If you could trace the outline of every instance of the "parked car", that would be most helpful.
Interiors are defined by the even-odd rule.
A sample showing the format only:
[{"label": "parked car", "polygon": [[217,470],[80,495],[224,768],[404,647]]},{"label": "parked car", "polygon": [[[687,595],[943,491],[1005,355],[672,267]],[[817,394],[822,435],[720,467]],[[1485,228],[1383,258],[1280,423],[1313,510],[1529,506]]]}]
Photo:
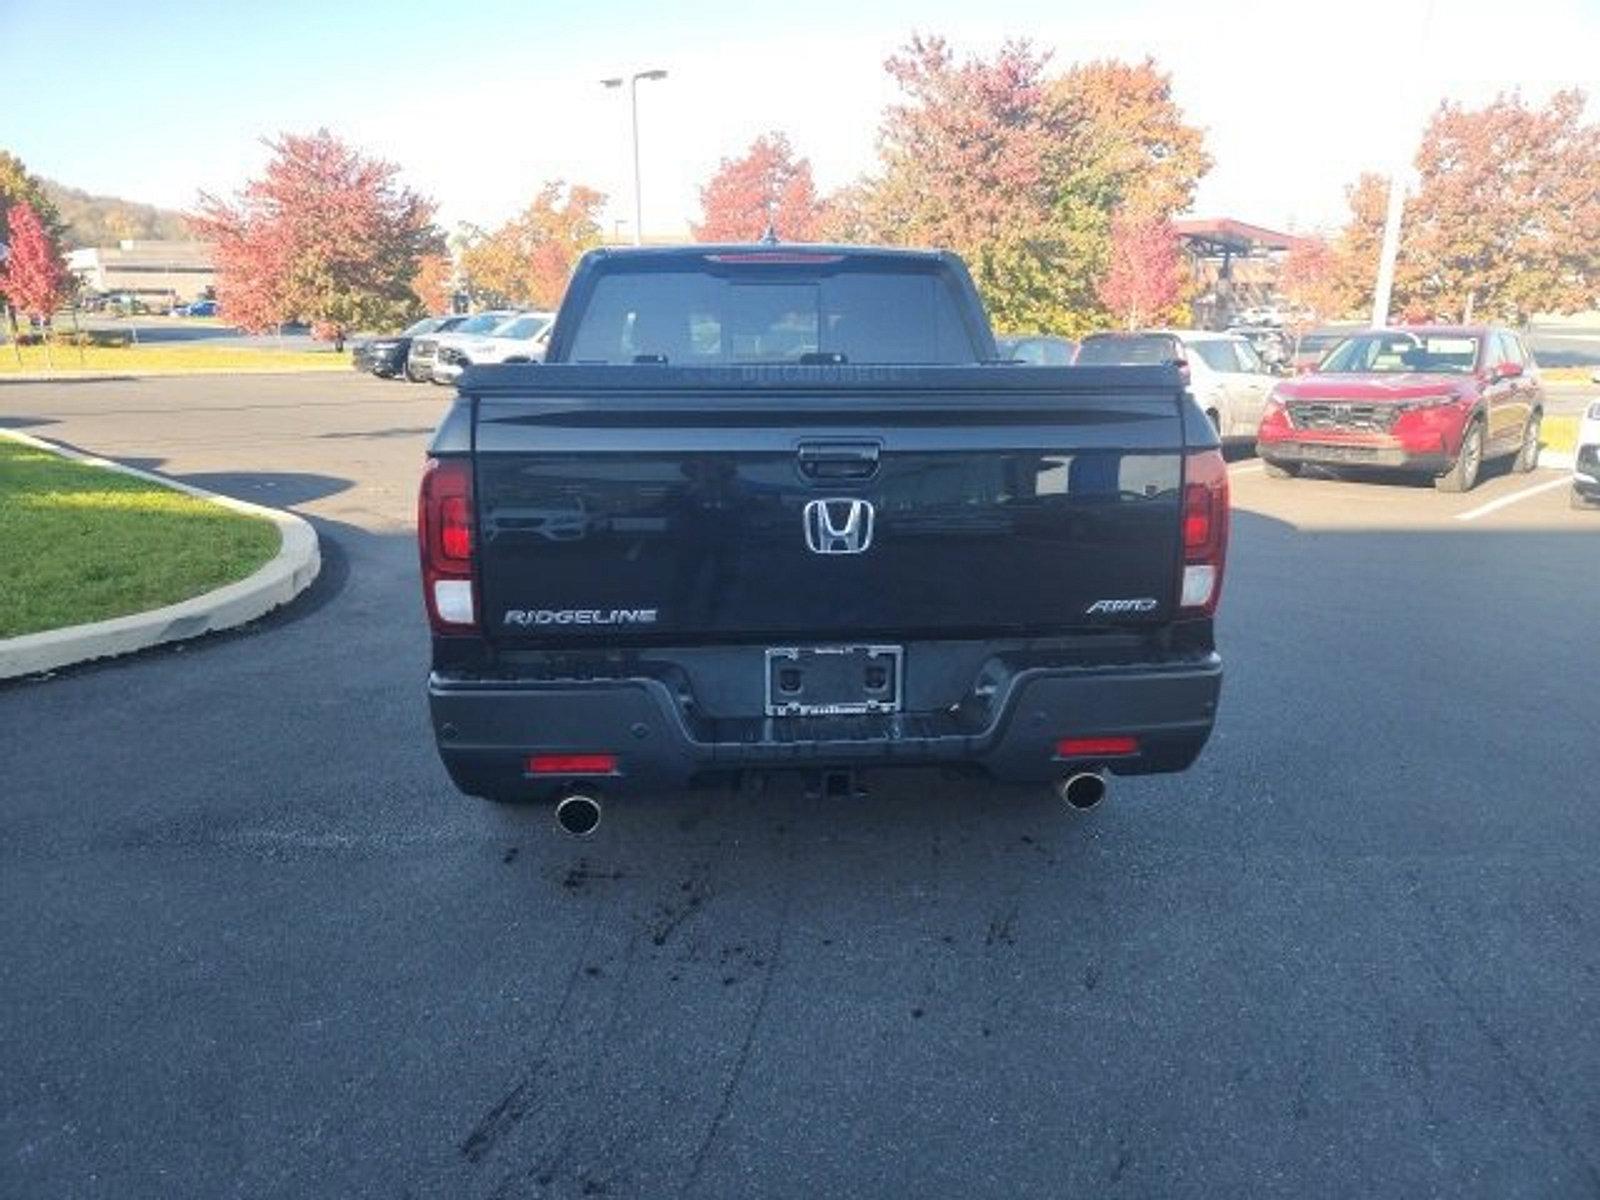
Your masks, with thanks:
[{"label": "parked car", "polygon": [[1485,458],[1515,457],[1514,470],[1529,472],[1537,465],[1544,398],[1536,364],[1516,332],[1485,326],[1410,326],[1368,331],[1350,336],[1325,357],[1315,372],[1280,383],[1273,393],[1259,430],[1258,451],[1270,476],[1285,477],[1299,473],[1305,465],[1383,467],[1429,474],[1441,491],[1462,492],[1474,487]]},{"label": "parked car", "polygon": [[515,313],[508,309],[494,309],[465,316],[457,325],[444,333],[430,333],[411,339],[411,349],[406,352],[405,377],[415,384],[432,381],[434,377],[434,358],[438,353],[438,345],[446,338],[452,338],[458,334],[479,334],[486,333]]},{"label": "parked car", "polygon": [[1286,370],[1290,356],[1288,336],[1279,328],[1268,326],[1241,326],[1229,327],[1226,332],[1231,335],[1246,338],[1267,366],[1274,371]]},{"label": "parked car", "polygon": [[198,317],[216,317],[219,312],[219,303],[213,299],[199,299],[189,303],[170,310],[173,316]]},{"label": "parked car", "polygon": [[1038,366],[1061,366],[1073,364],[1078,344],[1070,339],[1053,335],[1033,334],[997,338],[997,349],[1001,360],[1017,361]]},{"label": "parked car", "polygon": [[1040,382],[1038,368],[1001,364],[969,272],[951,253],[844,246],[761,245],[595,249],[581,260],[556,319],[544,365],[482,367],[470,397],[458,397],[434,437],[418,503],[422,582],[434,656],[427,687],[438,752],[460,790],[501,802],[549,798],[568,833],[593,830],[606,794],[672,790],[721,773],[806,770],[823,795],[854,795],[856,769],[941,765],[1054,788],[1080,808],[1100,800],[1105,773],[1180,772],[1197,758],[1212,729],[1223,669],[1212,642],[1228,535],[1228,474],[1216,437],[1173,370],[1074,370],[1071,386]]},{"label": "parked car", "polygon": [[388,378],[400,378],[405,372],[413,341],[424,335],[448,332],[468,320],[463,314],[423,318],[397,334],[367,339],[355,342],[352,352],[352,364],[356,370]]},{"label": "parked car", "polygon": [[1275,376],[1247,339],[1238,335],[1193,331],[1153,330],[1140,332],[1091,334],[1081,342],[1075,361],[1077,365],[1148,365],[1179,362],[1185,368],[1193,395],[1224,440],[1254,439]]},{"label": "parked car", "polygon": [[1357,330],[1349,329],[1317,328],[1303,333],[1296,339],[1290,359],[1291,370],[1295,373],[1305,373],[1315,368],[1326,354]]},{"label": "parked car", "polygon": [[435,357],[432,375],[434,383],[454,383],[466,366],[511,362],[532,362],[542,360],[553,317],[551,313],[534,312],[519,314],[505,321],[483,336],[461,340],[442,339]]},{"label": "parked car", "polygon": [[[1571,500],[1573,508],[1583,508],[1600,502],[1600,399],[1588,405],[1579,427],[1575,457]],[[1600,383],[1600,370],[1592,375],[1592,382]]]},{"label": "parked car", "polygon": [[450,330],[442,333],[425,335],[413,338],[407,359],[406,377],[413,382],[433,382],[433,371],[439,347],[460,338],[484,335],[517,314],[516,310],[496,309],[466,316]]}]

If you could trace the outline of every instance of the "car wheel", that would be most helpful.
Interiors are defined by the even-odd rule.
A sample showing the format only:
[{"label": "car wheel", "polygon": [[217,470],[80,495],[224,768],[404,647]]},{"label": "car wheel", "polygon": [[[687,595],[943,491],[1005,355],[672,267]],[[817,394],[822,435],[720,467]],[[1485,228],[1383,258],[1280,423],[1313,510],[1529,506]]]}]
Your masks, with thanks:
[{"label": "car wheel", "polygon": [[1589,499],[1575,486],[1569,491],[1569,505],[1574,510],[1586,510],[1591,507]]},{"label": "car wheel", "polygon": [[1519,473],[1529,473],[1537,468],[1540,450],[1541,414],[1535,412],[1530,418],[1524,434],[1523,442],[1514,462],[1513,469]]},{"label": "car wheel", "polygon": [[1461,447],[1454,464],[1442,475],[1435,478],[1434,482],[1437,490],[1448,493],[1462,493],[1470,491],[1477,482],[1483,459],[1483,422],[1475,418],[1469,425],[1463,436]]},{"label": "car wheel", "polygon": [[1271,478],[1283,479],[1298,477],[1302,471],[1303,464],[1296,462],[1278,462],[1270,460],[1263,460],[1264,473]]}]

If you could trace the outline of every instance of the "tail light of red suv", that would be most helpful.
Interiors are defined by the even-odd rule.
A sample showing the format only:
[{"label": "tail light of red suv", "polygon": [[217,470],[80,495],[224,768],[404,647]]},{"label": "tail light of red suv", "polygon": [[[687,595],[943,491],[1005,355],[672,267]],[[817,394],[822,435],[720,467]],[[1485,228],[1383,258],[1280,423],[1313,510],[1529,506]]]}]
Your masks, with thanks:
[{"label": "tail light of red suv", "polygon": [[420,485],[418,511],[418,534],[426,607],[430,625],[437,634],[468,633],[478,628],[474,559],[475,540],[471,464],[458,459],[429,460]]}]

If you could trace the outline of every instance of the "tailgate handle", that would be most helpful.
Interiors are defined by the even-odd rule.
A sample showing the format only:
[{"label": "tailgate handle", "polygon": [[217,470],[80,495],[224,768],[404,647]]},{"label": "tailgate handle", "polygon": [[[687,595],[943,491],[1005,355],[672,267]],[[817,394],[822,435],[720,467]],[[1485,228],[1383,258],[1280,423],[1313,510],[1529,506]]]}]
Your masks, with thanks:
[{"label": "tailgate handle", "polygon": [[880,445],[875,442],[813,442],[801,444],[798,451],[799,471],[808,479],[819,480],[872,477],[879,467]]}]

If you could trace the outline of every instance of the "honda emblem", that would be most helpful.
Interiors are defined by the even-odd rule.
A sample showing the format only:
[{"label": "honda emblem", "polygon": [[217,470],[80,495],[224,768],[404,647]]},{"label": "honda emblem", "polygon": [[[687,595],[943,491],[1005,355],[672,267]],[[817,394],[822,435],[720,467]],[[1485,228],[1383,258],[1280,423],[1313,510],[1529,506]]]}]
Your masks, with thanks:
[{"label": "honda emblem", "polygon": [[863,553],[871,544],[875,512],[873,505],[866,500],[850,498],[829,498],[809,501],[803,509],[803,519],[807,545],[812,552],[826,555]]}]

